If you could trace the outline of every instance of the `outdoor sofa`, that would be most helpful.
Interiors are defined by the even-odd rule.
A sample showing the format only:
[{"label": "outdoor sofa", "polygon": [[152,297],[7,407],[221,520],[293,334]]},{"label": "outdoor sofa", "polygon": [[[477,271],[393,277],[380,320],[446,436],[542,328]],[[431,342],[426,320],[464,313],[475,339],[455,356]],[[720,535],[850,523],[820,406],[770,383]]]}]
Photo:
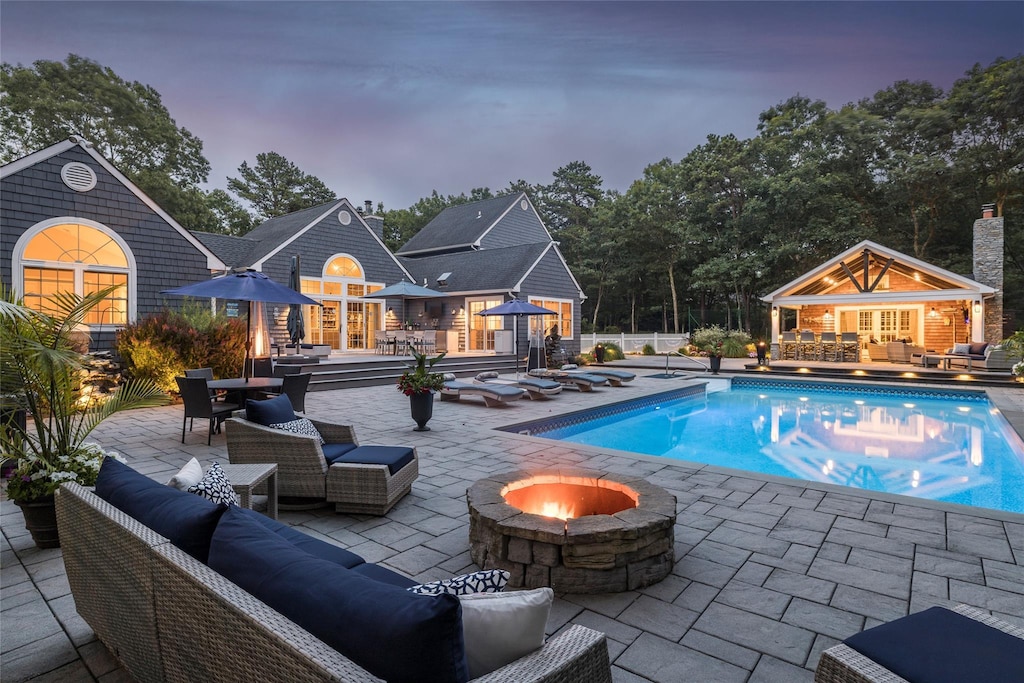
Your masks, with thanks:
[{"label": "outdoor sofa", "polygon": [[279,497],[312,499],[334,503],[336,512],[384,515],[409,491],[418,474],[419,455],[413,447],[360,445],[353,427],[315,419],[307,419],[320,435],[296,433],[268,425],[292,423],[298,419],[286,394],[261,401],[247,400],[246,411],[236,411],[235,416],[225,421],[228,460],[232,464],[276,463]]},{"label": "outdoor sofa", "polygon": [[926,353],[926,349],[924,347],[897,341],[886,343],[886,354],[889,361],[895,363],[903,363],[908,364],[912,363]]},{"label": "outdoor sofa", "polygon": [[958,344],[946,351],[946,357],[950,368],[964,368],[970,370],[986,370],[991,371],[1010,370],[1016,361],[1008,356],[1006,351],[1002,346],[983,342],[975,342],[968,344]]},{"label": "outdoor sofa", "polygon": [[[57,494],[57,513],[65,567],[77,610],[134,680],[157,683],[165,681],[409,681],[464,681],[468,677],[462,631],[460,599],[452,595],[418,595],[404,590],[415,581],[249,510],[221,505],[156,482],[109,458],[104,464],[95,492],[76,484],[64,484]],[[574,624],[535,650],[474,680],[489,682],[612,682],[605,635]]]}]

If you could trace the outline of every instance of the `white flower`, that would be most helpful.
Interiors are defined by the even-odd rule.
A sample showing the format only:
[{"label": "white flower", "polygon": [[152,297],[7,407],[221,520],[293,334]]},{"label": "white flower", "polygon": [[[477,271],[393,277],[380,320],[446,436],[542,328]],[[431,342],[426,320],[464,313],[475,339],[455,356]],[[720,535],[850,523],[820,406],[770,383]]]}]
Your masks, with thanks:
[{"label": "white flower", "polygon": [[1024,360],[1012,365],[1012,370],[1011,370],[1014,375],[1019,376],[1024,375]]}]

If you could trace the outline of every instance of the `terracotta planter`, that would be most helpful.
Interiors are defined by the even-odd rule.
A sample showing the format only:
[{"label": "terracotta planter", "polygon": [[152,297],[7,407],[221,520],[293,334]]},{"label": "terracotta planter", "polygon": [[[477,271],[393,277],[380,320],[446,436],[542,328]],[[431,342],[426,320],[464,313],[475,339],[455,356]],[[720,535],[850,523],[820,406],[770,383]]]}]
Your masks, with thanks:
[{"label": "terracotta planter", "polygon": [[428,431],[431,429],[425,425],[432,416],[433,392],[415,393],[409,396],[410,401],[411,415],[417,426],[413,431]]},{"label": "terracotta planter", "polygon": [[48,497],[31,501],[14,501],[22,510],[26,528],[30,533],[37,547],[42,548],[55,548],[60,546],[55,508],[55,501],[53,495]]}]

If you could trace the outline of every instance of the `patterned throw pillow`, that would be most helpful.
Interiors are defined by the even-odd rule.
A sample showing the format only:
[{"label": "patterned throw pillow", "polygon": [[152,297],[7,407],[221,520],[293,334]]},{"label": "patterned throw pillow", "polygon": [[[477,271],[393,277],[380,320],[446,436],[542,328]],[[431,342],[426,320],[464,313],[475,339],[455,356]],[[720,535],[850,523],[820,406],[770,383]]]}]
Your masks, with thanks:
[{"label": "patterned throw pillow", "polygon": [[300,418],[295,420],[283,423],[277,423],[268,425],[269,427],[303,435],[316,437],[321,445],[325,443],[324,439],[311,421],[306,418]]},{"label": "patterned throw pillow", "polygon": [[443,594],[464,595],[478,593],[494,593],[503,591],[510,577],[509,572],[502,570],[485,570],[452,578],[409,587],[407,590],[414,593],[432,595]]},{"label": "patterned throw pillow", "polygon": [[217,504],[238,505],[237,497],[223,470],[218,462],[214,462],[207,471],[201,480],[196,484],[188,488],[188,492],[199,495]]}]

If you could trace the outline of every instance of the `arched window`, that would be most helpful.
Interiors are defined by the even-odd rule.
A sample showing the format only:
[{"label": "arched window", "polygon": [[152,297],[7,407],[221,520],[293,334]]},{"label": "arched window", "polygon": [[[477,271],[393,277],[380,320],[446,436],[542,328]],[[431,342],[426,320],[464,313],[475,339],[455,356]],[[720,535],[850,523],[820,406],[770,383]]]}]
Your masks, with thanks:
[{"label": "arched window", "polygon": [[324,271],[325,276],[352,278],[363,278],[363,271],[360,265],[353,259],[347,256],[340,256],[331,260],[327,265]]},{"label": "arched window", "polygon": [[54,311],[53,297],[59,292],[72,292],[80,296],[85,296],[111,286],[119,287],[88,314],[85,323],[92,325],[122,325],[129,321],[130,313],[130,281],[133,271],[133,260],[126,244],[112,231],[98,224],[78,219],[55,219],[38,225],[23,234],[14,251],[17,272],[21,277],[20,289],[26,306],[42,312]]}]

